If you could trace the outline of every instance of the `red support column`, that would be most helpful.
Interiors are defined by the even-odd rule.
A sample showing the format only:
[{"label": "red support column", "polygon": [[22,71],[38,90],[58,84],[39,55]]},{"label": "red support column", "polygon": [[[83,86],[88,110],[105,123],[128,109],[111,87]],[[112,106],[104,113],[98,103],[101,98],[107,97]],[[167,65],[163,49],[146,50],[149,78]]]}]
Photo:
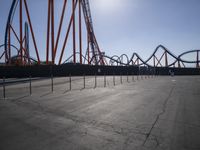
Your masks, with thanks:
[{"label": "red support column", "polygon": [[23,26],[23,23],[22,25],[23,20],[22,16],[23,18],[22,13],[22,0],[20,0],[19,5],[19,20],[20,34],[20,63],[23,64],[23,56],[22,58],[23,53],[22,51],[23,45],[23,41],[22,43],[23,39],[23,28],[22,30]]},{"label": "red support column", "polygon": [[9,24],[8,31],[8,60],[7,60],[10,65],[11,63],[11,31],[10,26]]},{"label": "red support column", "polygon": [[75,0],[72,0],[72,4],[73,2],[72,6],[72,10],[73,12],[72,11],[73,15],[73,62],[76,63],[76,27],[75,22],[76,24],[75,19],[75,14],[76,16],[75,9]]},{"label": "red support column", "polygon": [[10,24],[10,28],[14,34],[14,35],[19,43],[20,45],[20,40],[18,36],[17,35],[17,34],[11,25]]},{"label": "red support column", "polygon": [[26,0],[24,0],[25,8],[28,20],[28,22],[29,24],[32,37],[34,46],[35,47],[36,55],[38,60],[38,64],[40,64],[40,59],[37,46],[34,34],[31,21],[28,9],[28,4],[27,6]]},{"label": "red support column", "polygon": [[101,52],[98,44],[96,38],[94,34],[93,38],[94,37],[95,44],[97,47],[97,48],[99,55],[100,63],[101,65],[105,65],[105,63],[102,56],[102,52]]},{"label": "red support column", "polygon": [[64,41],[64,43],[62,48],[61,53],[59,60],[59,64],[61,64],[62,59],[64,52],[67,42],[69,34],[73,20],[73,16],[75,11],[75,9],[77,5],[78,0],[76,0],[75,7],[74,8],[74,12],[73,10],[72,14],[70,18],[70,21],[68,25],[67,31]]},{"label": "red support column", "polygon": [[25,37],[25,33],[24,31],[23,44],[23,52],[22,50],[23,54],[23,63],[25,66],[26,62],[26,57],[24,57],[26,54],[26,45],[25,47],[26,43]]},{"label": "red support column", "polygon": [[59,41],[60,37],[61,30],[63,22],[64,16],[64,15],[66,8],[67,0],[64,0],[64,4],[62,10],[62,12],[60,20],[58,32],[57,36],[56,41],[54,52],[54,62],[55,60],[55,59],[57,51]]},{"label": "red support column", "polygon": [[50,1],[52,0],[48,0],[48,12],[47,25],[47,33],[46,46],[46,63],[48,66],[49,62],[49,39],[50,25],[50,18],[51,6],[51,2]]},{"label": "red support column", "polygon": [[88,60],[88,65],[90,65],[91,64],[90,59],[90,37],[88,32],[87,41],[87,52],[88,56],[87,54]]},{"label": "red support column", "polygon": [[81,19],[82,15],[81,10],[82,12],[81,7],[81,0],[79,0],[79,42],[80,56],[80,64],[82,64],[82,20]]},{"label": "red support column", "polygon": [[54,0],[51,0],[51,44],[52,58],[52,64],[54,64]]},{"label": "red support column", "polygon": [[197,63],[196,68],[199,68],[199,52],[197,50]]}]

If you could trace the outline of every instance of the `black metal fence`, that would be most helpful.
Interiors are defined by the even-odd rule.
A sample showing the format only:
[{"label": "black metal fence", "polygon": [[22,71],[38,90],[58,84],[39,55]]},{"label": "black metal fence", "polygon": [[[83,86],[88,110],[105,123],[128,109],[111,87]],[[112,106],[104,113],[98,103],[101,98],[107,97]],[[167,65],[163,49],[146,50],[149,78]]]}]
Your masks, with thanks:
[{"label": "black metal fence", "polygon": [[34,77],[49,77],[52,75],[55,77],[59,77],[68,75],[75,76],[82,76],[83,74],[88,75],[115,75],[121,75],[119,74],[126,75],[132,75],[130,74],[138,75],[136,74],[145,75],[153,75],[151,74],[160,75],[169,75],[171,71],[172,72],[176,75],[200,75],[200,68],[178,68],[152,67],[148,67],[128,66],[99,66],[81,65],[75,64],[77,65],[69,65],[65,64],[67,65],[55,66],[57,65],[51,66],[43,65],[37,66],[0,66],[0,78],[6,77],[7,78],[23,78],[31,76]]}]

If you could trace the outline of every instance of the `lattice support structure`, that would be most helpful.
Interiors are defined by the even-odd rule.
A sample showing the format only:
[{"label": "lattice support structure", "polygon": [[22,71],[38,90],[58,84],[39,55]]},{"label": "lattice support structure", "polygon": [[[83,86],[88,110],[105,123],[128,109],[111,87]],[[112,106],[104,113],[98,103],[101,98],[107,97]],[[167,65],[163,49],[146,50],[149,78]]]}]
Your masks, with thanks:
[{"label": "lattice support structure", "polygon": [[[69,38],[71,38],[73,42],[72,55],[72,61],[74,64],[78,63],[82,64],[83,60],[89,64],[94,65],[104,65],[105,63],[94,33],[90,8],[89,1],[87,0],[63,0],[62,11],[58,22],[57,22],[55,22],[55,17],[56,9],[55,11],[56,0],[48,0],[47,13],[47,22],[46,29],[47,33],[46,38],[46,60],[42,63],[49,64],[57,64],[61,65],[63,63],[63,59],[67,57],[63,55],[67,52],[66,48],[68,45]],[[35,63],[39,64],[41,63],[40,54],[38,49],[37,40],[38,40],[34,33],[34,28],[32,25],[32,20],[30,16],[28,5],[28,0],[13,0],[8,19],[6,31],[5,36],[5,51],[3,55],[5,56],[5,64],[9,65],[12,64],[13,55],[11,50],[12,40],[13,37],[17,40],[19,44],[17,47],[17,55],[14,57],[17,57],[17,65],[30,65],[31,54],[27,51],[27,47],[26,41],[29,41],[28,37],[27,29],[30,29],[30,38],[32,39],[35,53],[36,55]],[[19,29],[15,28],[12,23],[13,17],[17,17],[15,16],[19,16]],[[83,43],[83,33],[81,32],[85,29],[87,33],[87,43]],[[87,50],[86,52],[88,57],[84,58],[83,51],[83,44],[87,45]],[[66,32],[65,35],[64,41],[65,42],[61,43],[61,34],[62,33]],[[71,9],[71,14],[67,14],[67,8]],[[69,20],[67,27],[64,24],[66,20]],[[54,30],[57,23],[58,23],[58,31]],[[15,12],[16,9],[19,9],[19,13],[17,15]],[[24,22],[28,22],[28,26],[24,26]],[[82,24],[82,20],[85,20],[85,25]],[[70,16],[66,19],[65,16]],[[22,29],[26,27],[26,30]],[[62,30],[67,29],[67,31]],[[72,32],[72,35],[69,33]],[[79,57],[76,56],[79,55]]]},{"label": "lattice support structure", "polygon": [[[40,50],[42,46],[38,46],[39,37],[35,35],[35,31],[31,17],[35,13],[29,11],[29,2],[32,0],[13,0],[11,6],[7,21],[7,24],[5,34],[5,41],[3,45],[0,45],[0,48],[4,47],[4,50],[0,54],[0,60],[4,59],[5,65],[35,65],[33,64],[61,65],[65,63],[96,65],[116,65],[127,66],[131,65],[138,66],[163,67],[174,67],[181,68],[186,67],[186,64],[193,64],[193,67],[200,68],[200,63],[199,56],[200,50],[193,50],[185,52],[177,56],[175,55],[162,45],[157,46],[153,53],[147,60],[143,60],[139,55],[135,53],[130,57],[125,54],[118,56],[115,55],[111,57],[107,56],[101,50],[99,46],[95,35],[89,0],[67,0],[59,1],[62,5],[60,14],[55,14],[58,12],[55,8],[58,1],[54,0],[47,0],[47,6],[43,6],[47,8],[47,16],[46,20],[38,20],[38,22],[44,21],[46,33],[44,40],[45,53],[45,58],[41,58],[41,54],[44,50]],[[193,60],[184,60],[183,56],[191,53],[195,54]],[[19,26],[14,26],[13,18],[17,18]]]}]

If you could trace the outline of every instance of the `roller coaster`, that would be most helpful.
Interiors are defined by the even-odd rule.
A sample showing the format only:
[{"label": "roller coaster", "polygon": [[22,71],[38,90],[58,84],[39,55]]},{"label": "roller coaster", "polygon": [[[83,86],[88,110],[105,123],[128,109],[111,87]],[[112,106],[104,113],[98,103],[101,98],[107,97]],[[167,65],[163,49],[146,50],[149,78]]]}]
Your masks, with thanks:
[{"label": "roller coaster", "polygon": [[[172,53],[172,52],[162,45],[157,46],[149,58],[145,60],[139,55],[137,53],[133,53],[131,57],[127,56],[126,54],[109,56],[102,52],[99,46],[95,35],[90,7],[89,0],[63,0],[63,2],[58,24],[55,20],[55,5],[57,4],[55,0],[47,0],[47,10],[46,37],[45,41],[46,53],[45,55],[46,59],[42,61],[40,56],[42,51],[39,48],[37,43],[38,39],[34,31],[34,26],[29,9],[29,0],[13,0],[10,9],[7,21],[4,40],[4,44],[0,45],[0,60],[1,64],[6,66],[15,65],[23,66],[30,65],[60,65],[68,63],[78,64],[97,65],[120,66],[141,66],[160,67],[164,67],[187,68],[187,67],[200,68],[200,61],[199,56],[200,50],[193,50],[187,51],[177,56]],[[18,16],[19,26],[16,26],[13,20]],[[61,40],[61,34],[64,34],[64,40]],[[86,36],[83,35],[83,30],[86,30]],[[58,28],[56,33],[55,29],[56,24]],[[191,54],[193,58],[186,57]],[[69,41],[73,41],[70,45]]]}]

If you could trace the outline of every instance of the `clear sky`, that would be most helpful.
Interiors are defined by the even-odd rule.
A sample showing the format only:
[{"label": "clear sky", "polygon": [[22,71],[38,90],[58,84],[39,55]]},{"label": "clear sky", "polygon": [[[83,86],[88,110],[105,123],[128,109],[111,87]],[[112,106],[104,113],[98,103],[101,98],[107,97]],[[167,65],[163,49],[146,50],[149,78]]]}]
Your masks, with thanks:
[{"label": "clear sky", "polygon": [[[130,56],[134,52],[136,52],[144,58],[145,60],[160,43],[177,55],[185,51],[195,49],[200,49],[200,0],[90,0],[93,21],[95,33],[99,44],[102,50],[106,52],[106,54],[111,56],[115,54],[119,55],[125,53]],[[47,10],[46,6],[47,0],[27,0],[32,18],[33,22],[34,26],[36,34],[42,33],[43,36],[38,36],[37,41],[40,45],[39,49],[45,49],[46,25],[46,16]],[[0,0],[0,43],[3,43],[4,37],[5,25],[12,0]],[[55,13],[61,13],[62,0],[56,0],[57,3]],[[45,55],[44,50],[41,55]],[[62,39],[65,36],[61,36]],[[35,20],[40,20],[39,22]],[[15,22],[17,22],[16,18]]]}]

